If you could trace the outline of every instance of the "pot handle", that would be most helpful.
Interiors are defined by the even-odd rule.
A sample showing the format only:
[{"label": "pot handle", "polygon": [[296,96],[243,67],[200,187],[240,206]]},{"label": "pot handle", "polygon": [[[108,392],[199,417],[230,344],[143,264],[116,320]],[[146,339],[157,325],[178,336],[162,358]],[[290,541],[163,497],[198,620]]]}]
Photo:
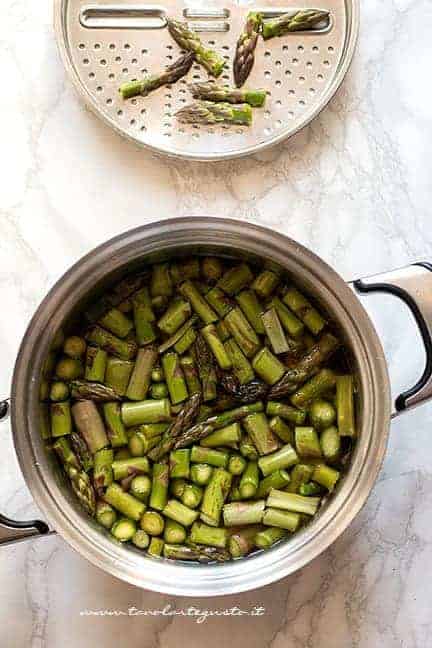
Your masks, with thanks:
[{"label": "pot handle", "polygon": [[426,364],[422,376],[414,386],[398,396],[395,402],[396,411],[400,412],[414,407],[432,398],[432,264],[425,262],[420,262],[396,270],[353,281],[354,288],[361,293],[378,292],[385,292],[395,295],[404,301],[412,312],[420,331],[426,352]]},{"label": "pot handle", "polygon": [[[49,534],[53,533],[45,522],[38,520],[27,521],[23,522],[13,520],[1,514],[0,515],[0,546],[10,544],[37,536]],[[0,421],[7,419],[9,408],[9,398],[0,402]]]}]

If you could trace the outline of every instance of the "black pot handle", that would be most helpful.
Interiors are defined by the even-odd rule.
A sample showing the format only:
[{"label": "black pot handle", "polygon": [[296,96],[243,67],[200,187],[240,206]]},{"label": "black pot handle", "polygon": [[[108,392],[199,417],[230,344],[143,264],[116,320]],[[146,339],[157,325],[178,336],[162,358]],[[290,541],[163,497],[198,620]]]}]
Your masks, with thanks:
[{"label": "black pot handle", "polygon": [[361,293],[380,292],[385,292],[395,295],[404,301],[412,312],[420,331],[426,352],[426,364],[422,376],[414,386],[398,396],[395,402],[396,410],[401,411],[417,406],[432,398],[432,264],[425,262],[420,262],[396,270],[357,280],[353,284],[356,290]]},{"label": "black pot handle", "polygon": [[[10,544],[33,537],[53,533],[45,522],[38,520],[27,521],[23,522],[10,519],[0,513],[0,546]],[[8,414],[9,408],[9,399],[0,401],[0,421],[5,420]]]}]

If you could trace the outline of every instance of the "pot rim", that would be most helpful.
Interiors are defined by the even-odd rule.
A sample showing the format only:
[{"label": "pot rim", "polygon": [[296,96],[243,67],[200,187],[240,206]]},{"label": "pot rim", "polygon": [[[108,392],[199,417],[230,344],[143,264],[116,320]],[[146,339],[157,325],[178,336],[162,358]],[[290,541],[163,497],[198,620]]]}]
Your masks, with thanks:
[{"label": "pot rim", "polygon": [[[386,449],[389,429],[391,400],[386,361],[381,344],[367,313],[351,289],[336,272],[316,255],[285,235],[254,224],[233,219],[205,217],[167,219],[129,230],[100,245],[73,265],[53,287],[39,306],[28,327],[18,353],[12,381],[11,416],[14,443],[21,469],[35,501],[49,522],[73,548],[95,565],[117,577],[140,587],[172,595],[195,596],[212,596],[242,592],[269,584],[301,568],[320,554],[342,534],[365,503],[378,474]],[[238,252],[240,242],[243,252],[273,261],[295,275],[297,283],[319,298],[341,327],[354,356],[362,403],[360,431],[351,466],[334,495],[313,522],[290,539],[265,552],[257,553],[247,558],[219,565],[180,564],[164,559],[154,559],[117,543],[83,512],[69,491],[63,491],[51,468],[37,428],[38,385],[41,365],[54,334],[73,307],[94,285],[102,280],[108,265],[114,270],[158,249],[169,252],[180,247],[205,246]]]}]

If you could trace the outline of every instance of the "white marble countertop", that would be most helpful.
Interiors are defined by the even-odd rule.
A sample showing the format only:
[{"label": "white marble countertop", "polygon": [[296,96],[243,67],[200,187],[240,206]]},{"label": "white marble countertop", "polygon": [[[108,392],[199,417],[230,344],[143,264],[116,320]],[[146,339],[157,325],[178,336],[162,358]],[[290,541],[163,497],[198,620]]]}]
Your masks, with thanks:
[{"label": "white marble countertop", "polygon": [[[1,376],[0,395],[7,395],[18,345],[33,311],[50,286],[79,257],[112,235],[146,222],[175,215],[231,216],[267,225],[300,240],[329,262],[347,279],[397,267],[414,260],[432,258],[430,155],[432,144],[430,64],[431,60],[432,2],[425,0],[362,1],[361,39],[350,75],[326,111],[308,128],[292,140],[253,159],[208,165],[161,160],[134,147],[112,133],[80,104],[63,71],[53,38],[51,2],[28,3],[23,0],[3,0],[0,10],[2,183],[1,188],[0,288],[4,314],[0,320]],[[94,568],[56,537],[0,549],[0,646],[22,648],[115,647],[126,641],[129,648],[171,648],[186,644],[191,648],[231,642],[250,648],[428,648],[432,639],[431,597],[432,539],[430,516],[432,501],[432,467],[431,406],[425,406],[394,421],[387,456],[380,478],[363,512],[333,547],[298,574],[263,589],[225,599],[183,600],[142,591],[116,580]],[[420,373],[423,358],[418,338],[407,312],[392,298],[369,298],[377,325],[382,333],[396,390],[410,386]],[[7,422],[1,425],[0,505],[3,513],[23,519],[36,513],[18,467]],[[81,616],[83,609],[161,609],[167,604],[184,609],[190,604],[209,609],[266,607],[263,616],[210,619],[200,625],[192,618],[121,616],[114,618]]]}]

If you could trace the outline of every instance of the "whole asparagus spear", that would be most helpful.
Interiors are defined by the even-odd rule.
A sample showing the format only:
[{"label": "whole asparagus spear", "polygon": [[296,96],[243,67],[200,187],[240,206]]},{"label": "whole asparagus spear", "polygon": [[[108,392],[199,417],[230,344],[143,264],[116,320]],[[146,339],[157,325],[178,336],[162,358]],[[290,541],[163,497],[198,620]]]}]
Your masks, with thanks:
[{"label": "whole asparagus spear", "polygon": [[310,9],[306,10],[301,10],[294,14],[285,14],[273,19],[267,20],[263,22],[262,33],[264,40],[277,36],[281,36],[290,32],[302,31],[311,29],[318,24],[329,19],[329,12],[325,10]]},{"label": "whole asparagus spear", "polygon": [[201,403],[201,394],[196,393],[187,401],[182,409],[177,416],[175,420],[170,426],[164,434],[161,442],[148,453],[148,457],[154,461],[158,461],[173,448],[178,437],[192,425],[198,414]]},{"label": "whole asparagus spear", "polygon": [[247,17],[246,23],[237,43],[235,56],[233,63],[233,69],[234,79],[237,87],[241,87],[244,84],[250,73],[254,63],[254,56],[262,21],[262,17],[260,13],[250,12]]},{"label": "whole asparagus spear", "polygon": [[330,333],[325,333],[314,346],[310,348],[304,356],[299,361],[296,367],[288,371],[270,390],[268,396],[269,400],[281,398],[294,392],[301,383],[303,383],[318,372],[319,368],[336,350],[340,344],[339,340]]},{"label": "whole asparagus spear", "polygon": [[252,120],[252,111],[250,105],[245,103],[234,106],[226,102],[214,103],[207,101],[197,101],[193,103],[185,106],[175,113],[178,120],[182,123],[186,123],[207,124],[212,125],[220,123],[226,123],[251,126]]},{"label": "whole asparagus spear", "polygon": [[148,76],[142,80],[133,81],[122,84],[119,91],[123,99],[128,99],[138,95],[146,96],[151,92],[164,85],[173,84],[188,73],[193,63],[195,56],[193,52],[188,52],[179,58],[172,64],[163,71],[158,74]]},{"label": "whole asparagus spear", "polygon": [[225,64],[224,60],[217,52],[205,48],[199,37],[194,31],[190,30],[186,22],[182,22],[168,18],[168,28],[169,32],[172,37],[182,49],[193,52],[198,63],[204,66],[212,76],[218,77],[221,74]]},{"label": "whole asparagus spear", "polygon": [[195,83],[189,85],[189,89],[194,99],[205,100],[215,102],[227,102],[231,104],[235,104],[246,103],[254,107],[263,107],[266,98],[266,94],[265,90],[240,89],[224,86],[220,86],[213,83],[205,82]]},{"label": "whole asparagus spear", "polygon": [[101,384],[82,380],[75,380],[70,383],[72,397],[77,400],[92,400],[96,402],[110,402],[120,400],[120,398],[116,392],[111,388]]}]

